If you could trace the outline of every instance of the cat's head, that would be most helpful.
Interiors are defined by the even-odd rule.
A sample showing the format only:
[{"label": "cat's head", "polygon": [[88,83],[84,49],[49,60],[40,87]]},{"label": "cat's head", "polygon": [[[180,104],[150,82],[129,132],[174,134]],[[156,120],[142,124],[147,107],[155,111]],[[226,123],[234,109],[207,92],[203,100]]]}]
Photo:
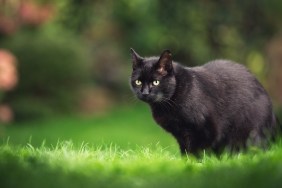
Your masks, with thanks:
[{"label": "cat's head", "polygon": [[175,91],[176,86],[176,82],[174,74],[174,70],[172,60],[172,55],[170,51],[166,50],[158,57],[152,57],[146,58],[142,57],[136,53],[133,49],[131,49],[132,63],[133,70],[131,77],[131,87],[133,91],[140,100],[150,103],[158,103],[167,100],[171,98]]}]

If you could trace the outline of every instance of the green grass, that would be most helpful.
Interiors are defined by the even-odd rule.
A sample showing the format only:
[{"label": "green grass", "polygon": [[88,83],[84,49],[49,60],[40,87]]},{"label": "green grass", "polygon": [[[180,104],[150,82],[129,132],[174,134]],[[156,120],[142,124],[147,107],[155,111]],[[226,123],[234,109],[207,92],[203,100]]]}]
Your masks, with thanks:
[{"label": "green grass", "polygon": [[108,145],[114,144],[123,149],[131,149],[135,147],[142,146],[154,145],[158,143],[164,147],[168,147],[175,152],[178,152],[178,147],[174,139],[157,125],[156,125],[151,116],[151,113],[148,107],[143,105],[139,105],[135,106],[125,106],[116,109],[107,114],[91,117],[66,117],[54,118],[49,120],[20,123],[9,125],[3,130],[0,129],[0,136],[4,143],[8,141],[11,145],[18,145],[22,146],[28,143],[36,147],[40,146],[44,140],[46,146],[51,147],[57,144],[58,141],[65,141],[71,140],[74,144],[74,145],[79,147],[83,143],[87,143],[95,146]]},{"label": "green grass", "polygon": [[1,136],[3,141],[0,147],[0,187],[58,187],[62,188],[83,187],[212,187],[280,187],[282,179],[282,142],[278,142],[272,145],[268,151],[251,150],[246,153],[241,153],[231,156],[226,153],[218,158],[212,155],[204,155],[199,160],[189,156],[181,159],[175,140],[155,125],[151,118],[149,110],[143,106],[135,106],[133,107],[122,107],[106,115],[92,118],[73,117],[67,118],[58,118],[50,120],[16,124],[2,129]]},{"label": "green grass", "polygon": [[158,147],[154,149],[146,148],[141,148],[133,150],[122,150],[115,147],[95,148],[85,145],[75,149],[70,142],[63,142],[58,144],[55,148],[50,149],[45,146],[35,148],[31,146],[21,147],[12,147],[8,145],[2,145],[0,148],[0,183],[1,187],[105,187],[278,187],[281,185],[282,171],[282,155],[281,144],[277,145],[266,152],[256,151],[255,153],[241,154],[231,157],[226,154],[219,158],[211,156],[204,156],[200,161],[192,158],[181,158],[164,149]]}]

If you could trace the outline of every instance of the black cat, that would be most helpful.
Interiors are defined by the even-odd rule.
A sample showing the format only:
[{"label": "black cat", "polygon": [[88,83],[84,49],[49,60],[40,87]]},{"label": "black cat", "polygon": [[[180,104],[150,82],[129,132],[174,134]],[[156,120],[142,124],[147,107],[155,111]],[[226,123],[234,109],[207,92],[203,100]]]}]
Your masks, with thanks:
[{"label": "black cat", "polygon": [[265,90],[255,77],[242,65],[226,60],[217,60],[209,62],[205,65],[191,68],[183,66],[173,61],[170,50],[165,50],[160,57],[154,57],[144,58],[140,56],[131,48],[132,61],[133,63],[133,71],[131,77],[131,83],[132,89],[138,98],[150,105],[154,119],[159,125],[174,136],[178,142],[182,154],[191,153],[196,155],[205,149],[219,153],[224,149],[228,149],[232,151],[237,151],[250,145],[261,146],[266,146],[269,140],[275,136],[278,130],[274,113],[273,113],[271,100]]}]

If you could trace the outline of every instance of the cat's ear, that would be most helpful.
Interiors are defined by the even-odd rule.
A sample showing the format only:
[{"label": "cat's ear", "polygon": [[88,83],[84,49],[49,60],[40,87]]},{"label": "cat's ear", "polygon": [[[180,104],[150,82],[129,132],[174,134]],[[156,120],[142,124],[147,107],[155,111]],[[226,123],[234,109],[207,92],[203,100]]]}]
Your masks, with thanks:
[{"label": "cat's ear", "polygon": [[135,69],[141,62],[142,64],[143,58],[139,55],[136,53],[138,52],[135,52],[133,48],[130,48],[132,61],[133,65],[133,69]]},{"label": "cat's ear", "polygon": [[172,52],[171,54],[170,50],[164,50],[161,55],[159,59],[157,65],[156,63],[156,68],[157,72],[161,73],[159,74],[165,75],[171,72],[173,68],[172,65]]}]

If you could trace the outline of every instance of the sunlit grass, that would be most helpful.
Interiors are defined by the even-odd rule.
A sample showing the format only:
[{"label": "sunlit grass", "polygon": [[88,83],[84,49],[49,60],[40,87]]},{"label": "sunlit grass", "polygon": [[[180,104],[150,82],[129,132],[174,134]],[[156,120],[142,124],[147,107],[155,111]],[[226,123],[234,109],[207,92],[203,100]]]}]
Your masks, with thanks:
[{"label": "sunlit grass", "polygon": [[150,111],[142,105],[135,108],[124,107],[107,115],[90,118],[73,117],[61,118],[33,122],[21,123],[2,128],[0,151],[0,187],[58,187],[62,188],[85,187],[181,187],[280,187],[282,177],[282,142],[274,143],[268,150],[252,149],[247,152],[233,155],[225,153],[218,157],[206,152],[198,159],[191,156],[181,157],[175,140],[155,124],[151,118]]},{"label": "sunlit grass", "polygon": [[56,145],[58,141],[72,140],[75,146],[79,146],[85,142],[90,144],[100,146],[101,144],[105,145],[114,144],[121,148],[130,149],[137,146],[145,146],[158,143],[164,147],[168,147],[174,151],[172,152],[178,152],[178,147],[173,137],[163,130],[153,121],[150,110],[147,106],[138,105],[129,107],[125,106],[114,110],[108,114],[90,117],[62,117],[38,121],[17,123],[5,127],[3,131],[0,130],[0,138],[3,141],[9,140],[9,143],[13,145],[24,145],[27,143],[37,147],[41,145],[44,139],[46,146],[52,146]]},{"label": "sunlit grass", "polygon": [[121,149],[115,145],[95,147],[88,144],[83,144],[79,147],[75,147],[71,141],[60,142],[55,146],[50,148],[43,145],[36,148],[28,144],[23,147],[16,147],[5,144],[0,147],[0,187],[97,187],[201,187],[279,187],[281,183],[282,173],[282,143],[274,144],[273,147],[267,151],[256,150],[245,153],[241,153],[231,156],[226,153],[220,157],[216,157],[212,155],[205,155],[198,159],[191,157],[181,157],[168,151],[157,145],[149,147],[141,147],[130,150]]}]

